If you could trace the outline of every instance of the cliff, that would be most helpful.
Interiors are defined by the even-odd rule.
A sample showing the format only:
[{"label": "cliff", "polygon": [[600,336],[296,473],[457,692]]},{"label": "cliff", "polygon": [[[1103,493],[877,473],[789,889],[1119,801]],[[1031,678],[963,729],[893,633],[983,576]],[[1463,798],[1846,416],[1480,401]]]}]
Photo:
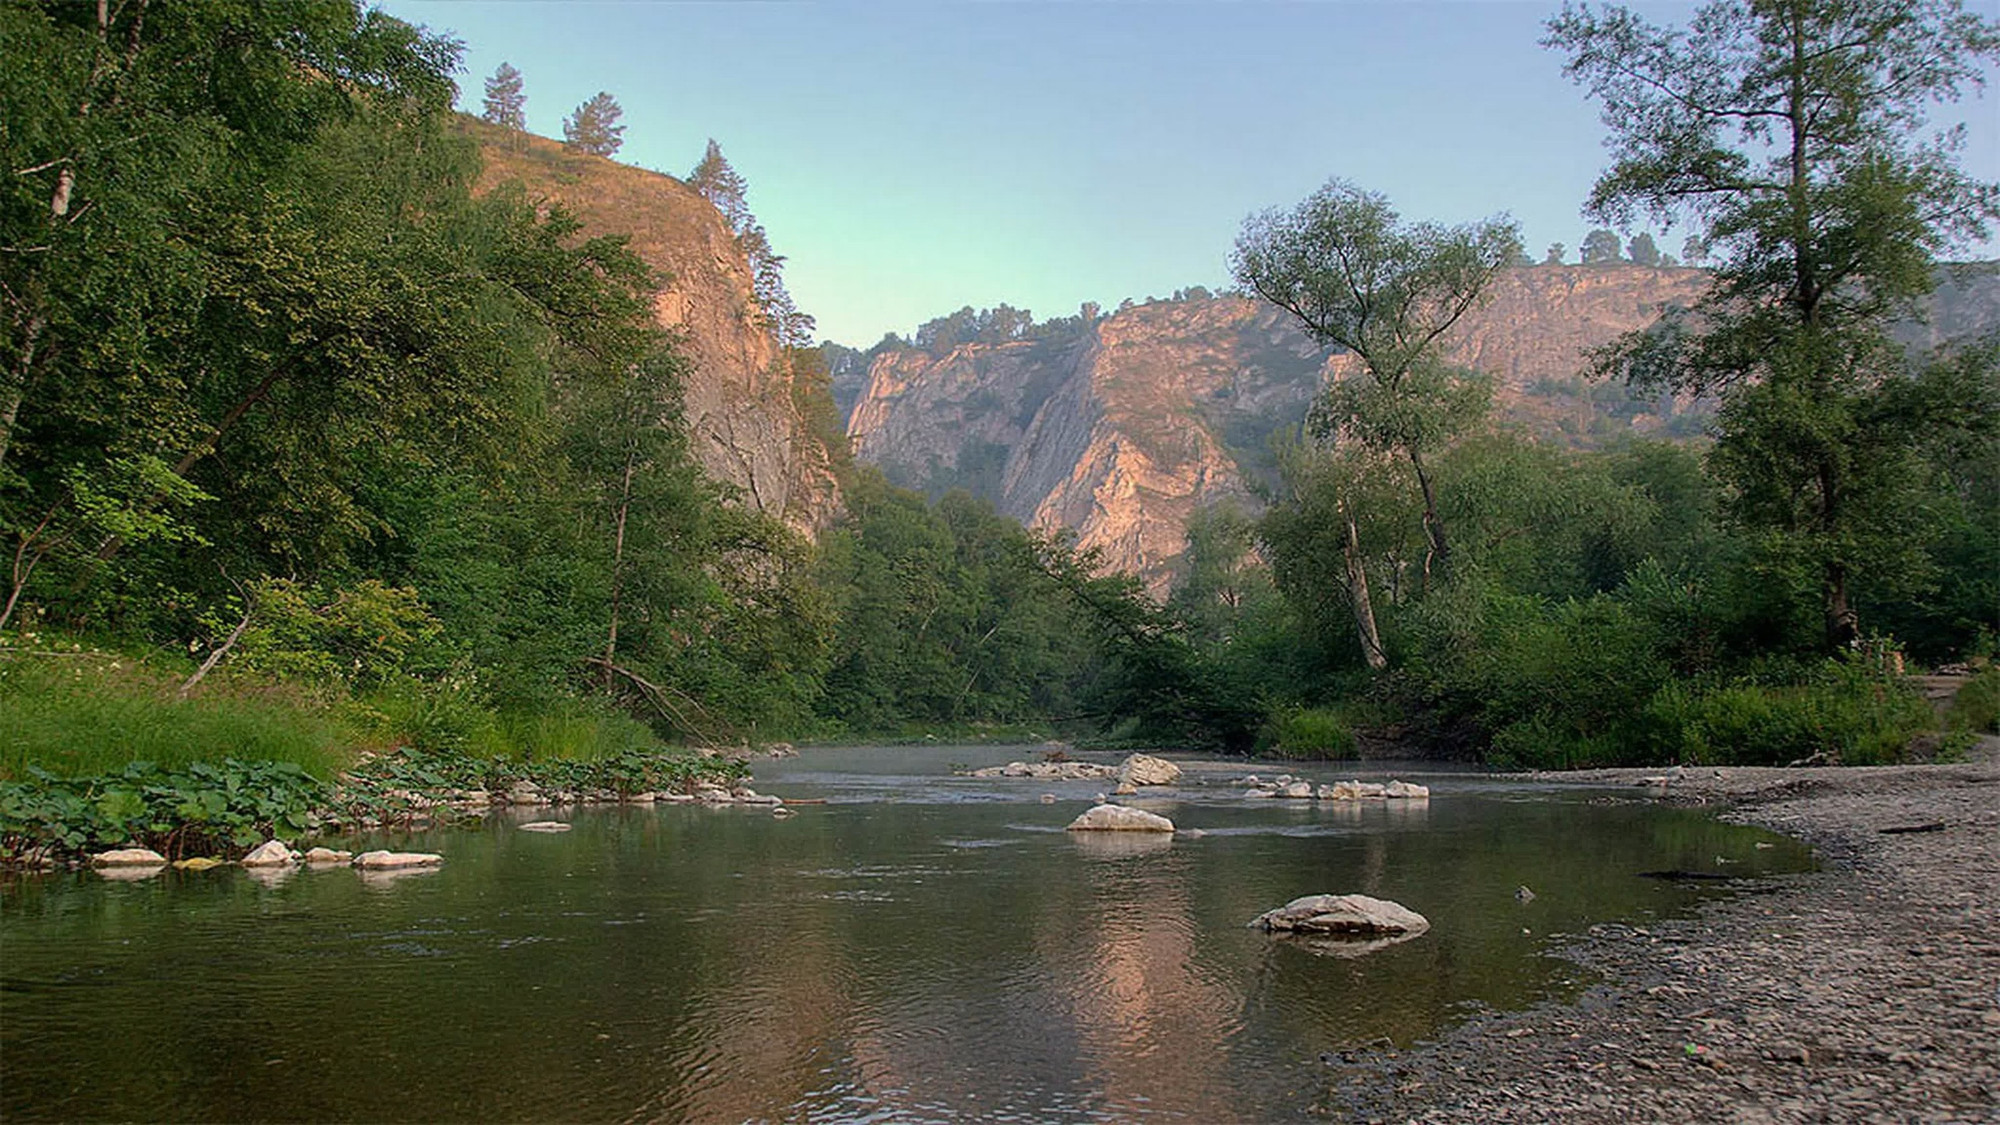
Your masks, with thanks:
[{"label": "cliff", "polygon": [[[848,423],[857,456],[880,465],[899,483],[937,493],[962,486],[1030,525],[1073,530],[1082,546],[1101,548],[1109,566],[1140,573],[1156,591],[1164,590],[1183,547],[1185,519],[1196,507],[1229,497],[1255,508],[1255,483],[1272,473],[1271,437],[1296,428],[1320,385],[1344,373],[1352,359],[1328,356],[1276,309],[1244,297],[1203,295],[1126,307],[1106,317],[1043,326],[1020,339],[964,343],[931,352],[907,346],[876,349],[867,371]],[[1586,447],[1632,435],[1691,436],[1703,427],[1707,405],[1635,395],[1622,386],[1582,379],[1589,351],[1652,322],[1668,304],[1690,302],[1706,284],[1701,270],[1537,265],[1503,274],[1489,303],[1463,321],[1449,343],[1450,359],[1492,377],[1497,419],[1550,440]],[[1924,324],[1911,328],[1913,342],[1953,338],[2000,319],[2000,275],[1974,268],[1952,278]]]},{"label": "cliff", "polygon": [[811,437],[795,405],[789,374],[752,298],[750,265],[716,209],[696,191],[670,176],[568,151],[560,143],[462,118],[462,126],[480,141],[485,164],[477,191],[519,180],[533,198],[554,202],[579,218],[588,234],[628,236],[630,246],[665,283],[653,302],[658,323],[675,331],[692,367],[683,386],[683,408],[694,454],[711,477],[739,488],[743,501],[809,534],[826,523],[838,509],[837,489],[824,448]]}]

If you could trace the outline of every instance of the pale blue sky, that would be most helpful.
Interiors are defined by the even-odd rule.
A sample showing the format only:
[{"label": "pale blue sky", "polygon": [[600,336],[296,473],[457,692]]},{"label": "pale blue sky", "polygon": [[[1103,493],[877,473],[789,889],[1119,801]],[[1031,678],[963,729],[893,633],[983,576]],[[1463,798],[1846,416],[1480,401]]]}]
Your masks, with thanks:
[{"label": "pale blue sky", "polygon": [[[1273,204],[1291,205],[1333,175],[1387,194],[1406,217],[1458,222],[1511,212],[1536,259],[1553,240],[1575,251],[1589,227],[1578,208],[1605,159],[1597,110],[1561,73],[1562,58],[1536,45],[1558,2],[1331,0],[1320,2],[655,2],[388,0],[386,10],[467,41],[461,106],[477,113],[483,78],[505,60],[524,72],[530,129],[559,138],[561,117],[601,89],[624,106],[622,161],[685,176],[712,136],[750,184],[750,204],[788,261],[786,279],[800,307],[818,317],[821,337],[860,346],[961,306],[1009,303],[1047,317],[1190,286],[1228,284],[1226,256],[1244,216]],[[1972,128],[1966,170],[2000,181],[2000,92],[1992,87],[1954,109]],[[1691,5],[1642,4],[1652,19],[1676,22]],[[1661,249],[1677,253],[1681,237],[1662,234]],[[1973,5],[1992,18],[2000,1]]]}]

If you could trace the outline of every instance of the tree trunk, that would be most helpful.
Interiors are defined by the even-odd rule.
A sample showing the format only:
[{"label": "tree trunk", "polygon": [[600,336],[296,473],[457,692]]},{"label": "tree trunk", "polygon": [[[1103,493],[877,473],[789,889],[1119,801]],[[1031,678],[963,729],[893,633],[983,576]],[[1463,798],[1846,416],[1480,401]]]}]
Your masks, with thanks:
[{"label": "tree trunk", "polygon": [[1826,644],[1835,653],[1849,651],[1859,636],[1858,616],[1849,600],[1847,571],[1843,563],[1828,562],[1824,579]]},{"label": "tree trunk", "polygon": [[[1438,514],[1434,486],[1420,455],[1413,447],[1407,452],[1417,476],[1424,503],[1423,519],[1436,569],[1450,575],[1450,558],[1444,527]],[[1426,575],[1432,569],[1427,564]]]},{"label": "tree trunk", "polygon": [[1355,520],[1343,504],[1344,533],[1342,551],[1351,604],[1364,658],[1371,670],[1379,672],[1385,668],[1387,663],[1374,616],[1365,568],[1358,545],[1358,531]]},{"label": "tree trunk", "polygon": [[622,564],[625,535],[637,451],[629,450],[624,471],[620,502],[615,516],[614,553],[611,578],[610,607],[606,646],[603,659],[604,687],[607,692],[611,689],[614,675],[621,603],[622,581]]}]

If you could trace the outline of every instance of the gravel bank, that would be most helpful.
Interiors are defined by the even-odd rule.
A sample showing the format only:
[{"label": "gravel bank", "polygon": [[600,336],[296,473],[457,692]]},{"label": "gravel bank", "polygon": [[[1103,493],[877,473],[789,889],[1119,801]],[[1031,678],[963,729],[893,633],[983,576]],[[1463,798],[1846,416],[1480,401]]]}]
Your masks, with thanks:
[{"label": "gravel bank", "polygon": [[[1575,1001],[1475,1022],[1407,1052],[1348,1053],[1328,1059],[1329,1092],[1320,1109],[1334,1119],[1393,1122],[2000,1122],[2000,761],[2000,740],[1987,738],[1969,765],[1853,768],[1691,770],[1664,788],[1659,800],[1726,806],[1724,819],[1767,827],[1814,844],[1823,868],[1707,904],[1695,918],[1641,928],[1604,924],[1564,952],[1603,977]],[[1564,775],[1580,784],[1634,783],[1654,770]]]}]

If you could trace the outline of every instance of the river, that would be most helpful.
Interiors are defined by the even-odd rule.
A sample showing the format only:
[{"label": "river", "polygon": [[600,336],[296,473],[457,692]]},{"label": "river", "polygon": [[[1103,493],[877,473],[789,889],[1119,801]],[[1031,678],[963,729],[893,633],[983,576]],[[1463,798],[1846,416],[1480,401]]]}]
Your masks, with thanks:
[{"label": "river", "polygon": [[[1580,988],[1581,971],[1549,952],[1594,922],[1674,915],[1725,887],[1639,878],[1643,871],[1682,869],[1749,877],[1809,867],[1801,844],[1617,791],[1543,787],[1479,775],[1398,773],[1433,786],[1429,802],[1301,802],[1246,799],[1227,779],[1269,764],[1201,763],[1171,795],[1134,800],[1200,833],[1138,841],[1062,831],[1104,783],[969,779],[951,771],[1029,755],[1023,748],[917,746],[822,749],[756,766],[760,791],[825,801],[780,818],[761,808],[664,806],[555,811],[574,831],[527,834],[498,814],[482,829],[384,835],[350,843],[442,852],[441,870],[367,877],[348,869],[258,874],[235,867],[122,882],[81,871],[17,878],[0,889],[0,1109],[5,1119],[567,1121],[1267,1120],[1300,1116],[1324,1091],[1325,1055],[1387,1038],[1402,1047],[1487,1009],[1515,1009]],[[1429,934],[1356,958],[1313,949],[1246,928],[1247,920],[1300,894],[1359,892],[1396,900],[1430,918]],[[1279,766],[1319,780],[1389,777],[1383,767]]]}]

